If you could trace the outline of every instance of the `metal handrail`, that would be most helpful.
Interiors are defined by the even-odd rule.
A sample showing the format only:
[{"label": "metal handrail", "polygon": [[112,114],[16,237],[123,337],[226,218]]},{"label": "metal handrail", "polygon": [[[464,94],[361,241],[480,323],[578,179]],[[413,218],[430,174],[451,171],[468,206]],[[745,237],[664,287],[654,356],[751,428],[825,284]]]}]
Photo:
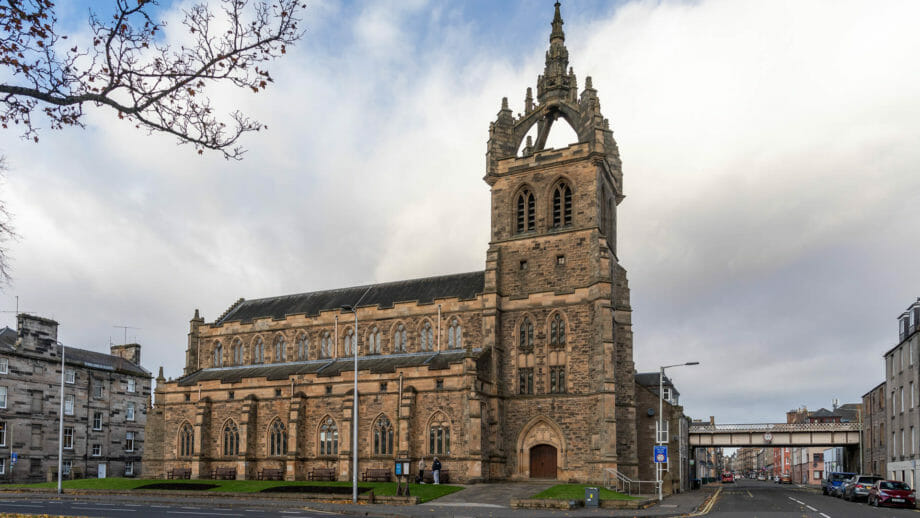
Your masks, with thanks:
[{"label": "metal handrail", "polygon": [[[618,492],[630,495],[637,494],[654,494],[658,492],[658,485],[662,482],[656,481],[646,481],[634,480],[621,473],[617,470],[612,468],[605,468],[605,477],[604,484],[605,488],[614,490]],[[651,485],[653,488],[653,493],[642,493],[642,484]],[[616,478],[616,486],[611,485],[611,477]],[[635,487],[635,493],[632,491]]]}]

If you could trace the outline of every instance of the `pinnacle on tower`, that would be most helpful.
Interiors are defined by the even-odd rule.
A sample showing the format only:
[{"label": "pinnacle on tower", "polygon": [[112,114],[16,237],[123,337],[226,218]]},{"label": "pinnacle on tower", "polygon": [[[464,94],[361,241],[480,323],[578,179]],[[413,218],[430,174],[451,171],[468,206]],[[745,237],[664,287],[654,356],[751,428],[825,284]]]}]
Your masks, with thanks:
[{"label": "pinnacle on tower", "polygon": [[575,99],[572,91],[574,84],[574,75],[569,68],[568,53],[564,43],[564,33],[562,29],[563,22],[560,11],[560,4],[557,0],[555,4],[555,10],[550,37],[550,46],[546,53],[546,59],[544,73],[538,80],[538,98],[541,103],[553,98],[566,99]]},{"label": "pinnacle on tower", "polygon": [[564,42],[565,37],[562,29],[563,21],[561,17],[560,10],[560,2],[556,1],[554,5],[555,5],[555,12],[553,20],[551,24],[552,30],[550,37],[551,44],[556,38]]}]

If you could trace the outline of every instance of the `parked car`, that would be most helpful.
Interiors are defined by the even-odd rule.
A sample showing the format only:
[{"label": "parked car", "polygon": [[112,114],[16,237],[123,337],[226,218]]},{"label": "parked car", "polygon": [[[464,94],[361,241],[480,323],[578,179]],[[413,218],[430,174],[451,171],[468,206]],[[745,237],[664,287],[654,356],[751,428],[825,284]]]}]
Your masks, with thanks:
[{"label": "parked car", "polygon": [[844,490],[847,484],[851,482],[855,478],[855,474],[854,477],[849,478],[842,481],[842,483],[836,486],[832,486],[829,490],[831,496],[838,498],[842,498]]},{"label": "parked car", "polygon": [[780,483],[783,484],[792,484],[792,479],[790,475],[788,474],[783,474],[780,478]]},{"label": "parked car", "polygon": [[843,495],[843,499],[849,501],[854,501],[868,498],[870,488],[878,482],[885,479],[881,476],[869,475],[858,475],[844,485]]},{"label": "parked car", "polygon": [[844,481],[856,475],[855,473],[843,472],[830,472],[822,481],[822,493],[825,495],[830,495],[834,496],[834,489],[842,485]]},{"label": "parked car", "polygon": [[909,485],[903,482],[892,480],[880,480],[870,488],[868,498],[869,505],[877,506],[892,506],[914,508],[916,505],[915,496]]},{"label": "parked car", "polygon": [[762,474],[757,477],[758,482],[759,481],[766,481],[766,476]]},{"label": "parked car", "polygon": [[723,473],[721,476],[721,482],[724,483],[734,483],[734,477],[732,473],[728,472],[727,473]]}]

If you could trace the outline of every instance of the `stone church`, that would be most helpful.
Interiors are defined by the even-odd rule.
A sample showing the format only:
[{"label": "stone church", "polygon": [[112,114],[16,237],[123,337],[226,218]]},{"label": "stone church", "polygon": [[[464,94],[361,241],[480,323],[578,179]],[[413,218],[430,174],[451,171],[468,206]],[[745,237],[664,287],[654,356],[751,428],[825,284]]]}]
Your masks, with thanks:
[{"label": "stone church", "polygon": [[[196,313],[190,323],[184,375],[173,381],[158,377],[154,409],[148,414],[146,474],[161,476],[173,468],[191,468],[192,478],[205,477],[218,468],[235,468],[237,478],[255,478],[262,469],[281,469],[288,480],[306,479],[313,468],[331,468],[339,480],[351,479],[352,417],[358,411],[358,469],[391,468],[394,458],[440,458],[453,482],[539,478],[580,481],[602,481],[607,467],[637,477],[636,416],[630,297],[626,274],[616,254],[616,208],[624,198],[620,154],[589,76],[581,90],[569,61],[557,2],[543,74],[538,76],[535,94],[527,87],[522,113],[513,114],[506,98],[489,130],[484,181],[491,187],[491,238],[482,271],[235,302],[211,323]],[[579,141],[562,149],[546,148],[547,137],[554,124],[570,124]],[[358,405],[353,392],[354,354],[358,354]]]}]

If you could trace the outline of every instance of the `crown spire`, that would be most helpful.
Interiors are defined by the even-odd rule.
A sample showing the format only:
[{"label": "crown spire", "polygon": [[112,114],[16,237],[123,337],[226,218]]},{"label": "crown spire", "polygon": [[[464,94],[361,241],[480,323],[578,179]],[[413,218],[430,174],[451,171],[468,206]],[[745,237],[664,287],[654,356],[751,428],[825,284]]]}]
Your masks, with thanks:
[{"label": "crown spire", "polygon": [[552,31],[550,36],[550,40],[551,44],[556,38],[563,41],[565,37],[562,28],[563,22],[560,11],[560,3],[558,0],[555,4],[555,12],[554,17],[552,23]]}]

